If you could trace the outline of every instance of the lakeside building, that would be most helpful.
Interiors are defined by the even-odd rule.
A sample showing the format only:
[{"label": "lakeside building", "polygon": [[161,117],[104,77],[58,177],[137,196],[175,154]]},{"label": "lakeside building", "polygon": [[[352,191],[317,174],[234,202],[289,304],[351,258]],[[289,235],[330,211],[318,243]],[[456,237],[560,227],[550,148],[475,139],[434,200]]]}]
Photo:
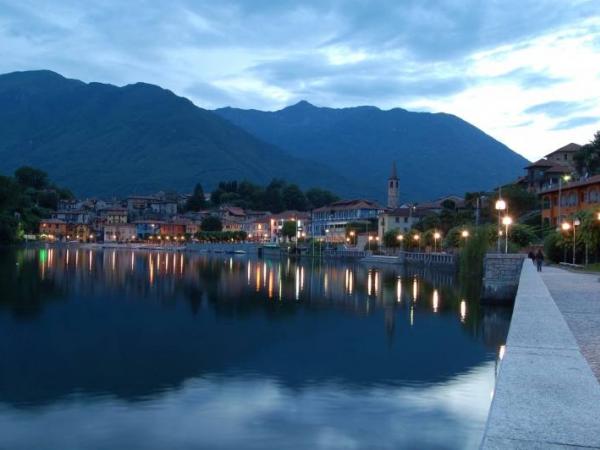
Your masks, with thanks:
[{"label": "lakeside building", "polygon": [[383,238],[386,233],[393,230],[397,230],[399,233],[404,234],[411,230],[421,219],[431,212],[430,210],[426,210],[413,206],[405,206],[399,208],[387,210],[380,214],[378,220],[378,235],[380,242],[383,242]]},{"label": "lakeside building", "polygon": [[282,231],[284,223],[291,221],[296,223],[296,238],[301,238],[306,237],[310,234],[309,230],[310,224],[310,212],[303,212],[292,210],[276,214],[271,216],[269,220],[270,239],[274,241],[282,239]]},{"label": "lakeside building", "polygon": [[137,237],[136,227],[135,224],[125,223],[117,223],[113,224],[108,224],[104,226],[103,233],[103,238],[104,242],[128,242],[135,241]]},{"label": "lakeside building", "polygon": [[136,234],[138,239],[146,240],[159,234],[160,232],[160,228],[163,223],[162,221],[148,220],[137,220],[133,222],[136,228]]},{"label": "lakeside building", "polygon": [[65,221],[60,219],[46,219],[41,221],[38,228],[40,235],[59,239],[67,236],[67,225]]},{"label": "lakeside building", "polygon": [[597,175],[584,179],[564,184],[560,187],[557,185],[545,188],[538,193],[541,198],[542,208],[542,222],[544,226],[554,226],[558,227],[563,221],[577,212],[591,208],[600,208],[600,175]]},{"label": "lakeside building", "polygon": [[[372,201],[361,199],[348,200],[335,202],[312,211],[310,233],[312,237],[320,239],[326,239],[332,242],[345,242],[346,237],[345,232],[347,225],[352,222],[367,222],[377,219],[379,215],[384,209],[377,203]],[[373,232],[377,232],[374,226]]]}]

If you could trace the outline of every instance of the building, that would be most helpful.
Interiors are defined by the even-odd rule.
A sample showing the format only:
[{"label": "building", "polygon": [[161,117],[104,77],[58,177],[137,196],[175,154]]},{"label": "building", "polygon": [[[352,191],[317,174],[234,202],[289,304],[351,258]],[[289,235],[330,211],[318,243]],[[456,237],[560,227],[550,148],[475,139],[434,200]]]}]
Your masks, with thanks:
[{"label": "building", "polygon": [[545,156],[545,159],[552,162],[562,164],[570,167],[574,172],[575,168],[574,155],[581,149],[581,145],[570,143],[565,146],[558,149]]},{"label": "building", "polygon": [[150,220],[138,220],[132,223],[136,226],[136,234],[138,239],[146,240],[150,238],[151,236],[155,236],[159,234],[160,228],[164,223],[160,221]]},{"label": "building", "polygon": [[56,219],[60,219],[69,224],[89,224],[91,221],[94,215],[91,211],[83,209],[67,209],[63,210],[57,210],[51,214],[52,218]]},{"label": "building", "polygon": [[437,199],[432,201],[420,203],[416,207],[423,212],[440,214],[439,213],[446,209],[458,210],[466,208],[466,202],[464,198],[459,196],[453,195],[448,195]]},{"label": "building", "polygon": [[431,211],[421,209],[414,206],[407,207],[403,207],[387,210],[381,213],[378,220],[378,236],[381,242],[383,242],[383,238],[386,233],[393,230],[397,231],[400,234],[405,234],[415,226],[423,217],[431,212]]},{"label": "building", "polygon": [[179,222],[170,222],[168,223],[163,223],[160,227],[160,235],[164,237],[184,237],[186,232],[186,224]]},{"label": "building", "polygon": [[539,192],[542,202],[542,221],[544,226],[558,227],[562,221],[571,216],[579,211],[591,208],[597,208],[600,212],[600,175],[596,175],[585,179],[564,184],[560,188],[556,185],[547,188]]},{"label": "building", "polygon": [[271,239],[271,220],[269,216],[264,216],[260,217],[254,217],[247,220],[242,223],[242,231],[246,232],[248,241],[249,240],[260,242],[269,242]]},{"label": "building", "polygon": [[118,207],[112,207],[101,210],[100,214],[103,219],[105,224],[110,225],[119,224],[123,224],[127,223],[128,215],[126,208]]},{"label": "building", "polygon": [[391,174],[388,180],[387,208],[392,209],[398,208],[399,204],[399,180],[397,174],[396,167],[396,163],[393,161]]},{"label": "building", "polygon": [[550,153],[543,158],[525,167],[526,173],[524,180],[518,180],[531,192],[537,192],[553,186],[558,186],[560,178],[575,172],[574,160],[574,156],[581,147],[577,144],[571,143]]},{"label": "building", "polygon": [[335,202],[312,211],[311,224],[310,230],[313,237],[318,238],[330,239],[333,242],[345,242],[345,230],[347,225],[352,222],[363,222],[373,220],[377,220],[379,214],[383,212],[383,208],[375,202],[362,199],[347,200]]},{"label": "building", "polygon": [[279,239],[282,237],[281,233],[285,222],[296,222],[296,238],[306,237],[309,233],[310,221],[310,213],[291,210],[289,211],[285,211],[281,213],[273,215],[269,218],[269,227],[270,239],[273,240]]},{"label": "building", "polygon": [[91,228],[87,224],[79,223],[67,223],[67,234],[69,237],[69,239],[76,240],[83,242],[89,242],[95,240],[95,236],[92,232]]},{"label": "building", "polygon": [[136,224],[120,223],[116,223],[114,224],[108,224],[104,226],[104,242],[129,242],[137,240]]},{"label": "building", "polygon": [[67,226],[66,222],[60,219],[45,219],[40,222],[39,227],[39,233],[42,237],[46,237],[55,238],[59,239],[67,236]]}]

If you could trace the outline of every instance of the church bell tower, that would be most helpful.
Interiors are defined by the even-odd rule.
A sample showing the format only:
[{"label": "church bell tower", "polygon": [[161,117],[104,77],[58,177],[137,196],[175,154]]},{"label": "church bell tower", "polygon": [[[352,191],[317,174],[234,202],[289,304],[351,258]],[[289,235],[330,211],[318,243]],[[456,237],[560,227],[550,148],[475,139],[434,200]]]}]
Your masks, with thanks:
[{"label": "church bell tower", "polygon": [[399,182],[397,174],[396,165],[395,160],[392,165],[392,169],[391,174],[388,181],[387,207],[391,209],[399,208]]}]

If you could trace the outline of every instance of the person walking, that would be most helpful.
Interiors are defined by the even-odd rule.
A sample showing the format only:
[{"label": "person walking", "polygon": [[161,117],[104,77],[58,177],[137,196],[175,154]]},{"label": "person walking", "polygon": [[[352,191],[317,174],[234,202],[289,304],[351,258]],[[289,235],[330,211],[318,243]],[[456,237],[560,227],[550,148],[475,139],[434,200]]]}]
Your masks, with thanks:
[{"label": "person walking", "polygon": [[528,254],[528,258],[532,261],[532,264],[536,265],[536,261],[534,252],[531,249]]},{"label": "person walking", "polygon": [[540,272],[542,271],[542,267],[544,259],[544,256],[540,248],[538,250],[535,256],[535,260],[537,268],[537,271]]}]

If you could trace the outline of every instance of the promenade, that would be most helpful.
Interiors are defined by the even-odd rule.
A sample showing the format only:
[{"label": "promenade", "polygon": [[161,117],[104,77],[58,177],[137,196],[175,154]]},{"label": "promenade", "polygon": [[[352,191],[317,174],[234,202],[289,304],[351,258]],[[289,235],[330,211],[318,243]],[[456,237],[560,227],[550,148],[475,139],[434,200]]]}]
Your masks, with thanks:
[{"label": "promenade", "polygon": [[600,274],[583,274],[548,266],[541,274],[542,278],[575,338],[580,349],[598,380],[600,380]]},{"label": "promenade", "polygon": [[540,277],[529,260],[525,260],[523,265],[504,357],[500,364],[494,395],[481,449],[564,449],[587,448],[600,449],[600,384],[597,377],[599,373],[600,301],[598,276],[573,273],[557,268],[545,268]]}]

